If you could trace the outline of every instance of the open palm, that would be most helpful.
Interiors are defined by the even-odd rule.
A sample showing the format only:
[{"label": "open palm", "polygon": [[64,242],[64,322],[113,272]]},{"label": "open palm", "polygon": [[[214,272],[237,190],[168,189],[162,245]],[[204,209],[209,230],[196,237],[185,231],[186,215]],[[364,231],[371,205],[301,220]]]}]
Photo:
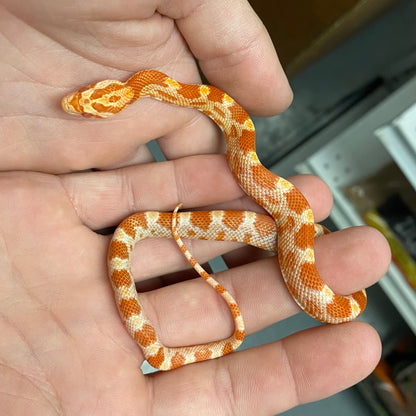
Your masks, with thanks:
[{"label": "open palm", "polygon": [[[123,79],[140,69],[156,68],[185,83],[200,81],[195,57],[208,80],[228,92],[252,113],[265,115],[281,111],[291,100],[291,92],[265,30],[245,1],[150,1],[110,0],[97,2],[73,1],[28,1],[0,0],[2,74],[0,88],[0,167],[4,172],[0,174],[0,337],[0,410],[9,415],[230,415],[272,415],[301,403],[325,397],[353,384],[370,372],[380,356],[379,338],[369,326],[358,322],[337,326],[323,326],[299,333],[281,341],[169,372],[145,376],[139,370],[144,358],[121,324],[107,277],[106,254],[109,238],[94,231],[113,226],[133,212],[147,210],[170,210],[182,201],[185,208],[203,206],[253,208],[233,179],[223,156],[216,154],[222,145],[217,128],[202,114],[144,99],[111,120],[101,121],[71,117],[60,110],[60,98],[77,88],[103,78]],[[200,279],[185,280],[172,273],[188,267],[173,241],[148,240],[136,246],[132,271],[142,290],[149,290],[143,298],[145,310],[166,345],[187,345],[225,338],[232,331],[232,320],[222,299]],[[248,250],[243,256],[228,253],[227,261],[235,267],[219,275],[218,280],[228,288],[239,304],[249,334],[300,311],[282,283],[275,257],[264,257]],[[348,294],[374,283],[388,266],[388,246],[373,229],[359,228],[323,236],[317,240],[317,265],[325,281],[338,293]],[[332,205],[328,189],[317,178],[302,177],[292,179],[307,197],[318,221],[327,215]],[[200,262],[235,247],[227,243],[195,242],[189,248]],[[156,137],[170,162],[154,163],[143,144]],[[94,168],[103,170],[69,173]]]},{"label": "open palm", "polygon": [[[0,407],[5,414],[16,415],[110,415],[114,414],[173,415],[254,415],[271,415],[300,403],[330,395],[358,381],[372,369],[379,357],[379,339],[370,327],[358,322],[336,326],[324,326],[305,331],[278,342],[233,354],[220,359],[187,366],[171,372],[144,377],[140,371],[143,358],[137,346],[121,325],[106,273],[106,253],[109,237],[93,232],[116,222],[130,210],[142,210],[146,204],[175,205],[179,194],[186,205],[203,205],[241,197],[241,192],[231,180],[216,188],[215,196],[197,197],[186,189],[196,180],[204,192],[216,185],[218,171],[226,175],[227,168],[221,155],[189,157],[178,161],[136,166],[115,171],[82,173],[58,176],[35,173],[5,173],[0,175],[0,194],[8,196],[0,200],[0,257],[2,273],[0,297],[0,359],[2,363]],[[147,314],[157,327],[163,342],[169,345],[184,345],[215,340],[228,336],[233,326],[228,310],[216,293],[201,280],[185,281],[150,291],[143,299]],[[231,292],[241,307],[248,333],[252,333],[272,323],[296,313],[298,309],[285,288],[273,256],[252,262],[246,255],[243,264],[221,274],[218,278]],[[340,292],[351,292],[371,283],[383,272],[387,248],[371,229],[345,231],[317,239],[318,266],[330,285]],[[140,243],[135,250],[133,272],[138,282],[182,268],[184,264],[173,241],[148,240]],[[325,214],[331,198],[321,183],[309,178],[299,178],[294,180],[310,199],[318,218]],[[186,180],[170,195],[135,197],[146,193],[169,169]],[[200,243],[191,248],[202,260],[213,253],[211,245]],[[203,173],[188,175],[202,166],[206,167]],[[152,180],[142,181],[152,171]],[[314,197],[319,189],[320,202]],[[327,261],[323,254],[331,251]]]},{"label": "open palm", "polygon": [[[142,69],[158,69],[183,82],[200,82],[195,56],[209,81],[226,90],[252,112],[264,115],[274,113],[287,106],[291,98],[291,93],[266,31],[248,5],[239,0],[207,6],[195,1],[160,2],[138,1],[104,1],[93,4],[81,1],[16,2],[12,0],[1,0],[3,6],[0,10],[2,41],[2,74],[0,88],[0,163],[1,169],[26,169],[55,172],[64,172],[89,168],[107,168],[150,160],[143,144],[154,138],[163,138],[160,143],[168,159],[188,154],[214,152],[220,149],[218,132],[207,119],[197,112],[174,108],[154,101],[139,103],[115,119],[104,124],[76,119],[64,113],[60,107],[60,101],[64,95],[100,79],[127,79],[132,73]],[[231,30],[221,20],[228,22],[230,13],[234,14],[235,27]]]}]

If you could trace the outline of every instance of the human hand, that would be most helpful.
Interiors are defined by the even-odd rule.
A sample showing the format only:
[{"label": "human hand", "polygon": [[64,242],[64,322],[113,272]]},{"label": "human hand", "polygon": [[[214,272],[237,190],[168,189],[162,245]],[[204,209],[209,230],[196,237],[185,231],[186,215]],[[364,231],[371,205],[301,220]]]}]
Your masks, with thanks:
[{"label": "human hand", "polygon": [[[164,373],[144,376],[139,369],[144,357],[121,323],[106,274],[106,254],[109,238],[92,231],[116,224],[131,212],[159,207],[163,210],[172,209],[180,199],[186,207],[226,203],[236,208],[246,205],[245,197],[232,178],[222,155],[203,155],[103,172],[90,172],[58,176],[36,173],[0,173],[0,259],[2,274],[0,290],[0,358],[2,365],[0,376],[0,409],[8,415],[146,415],[273,415],[296,405],[331,395],[359,381],[372,370],[380,356],[380,342],[372,327],[360,322],[321,326],[298,333],[276,342]],[[227,307],[213,290],[200,279],[183,281],[165,287],[156,277],[187,266],[173,240],[143,240],[136,246],[132,270],[139,283],[152,290],[142,296],[148,318],[155,324],[164,343],[171,346],[200,343],[224,338],[231,333],[233,326]],[[342,231],[318,238],[316,244],[317,265],[324,279],[337,292],[348,294],[371,284],[387,269],[388,248],[377,232],[367,227]],[[239,305],[249,334],[298,312],[298,308],[286,290],[274,256],[253,261],[247,254],[238,266],[218,275],[218,280],[229,289]],[[317,178],[300,177],[292,179],[309,200],[316,217],[319,221],[329,213],[331,198],[327,188]],[[190,251],[201,261],[231,247],[221,242],[189,242]],[[162,183],[166,192],[155,193]]]},{"label": "human hand", "polygon": [[86,2],[82,0],[69,1],[59,0],[17,2],[13,0],[2,0],[0,12],[2,37],[0,47],[3,64],[0,94],[0,165],[2,170],[31,170],[56,173],[95,168],[102,169],[148,161],[152,158],[143,144],[154,138],[160,138],[159,143],[169,160],[191,154],[214,153],[221,149],[221,139],[218,131],[209,120],[198,112],[180,109],[152,101],[138,103],[111,122],[101,123],[74,118],[64,113],[60,106],[62,96],[100,79],[127,79],[133,73],[143,69],[159,69],[181,82],[201,83],[195,59],[210,83],[226,91],[253,114],[266,115],[277,113],[286,107],[291,99],[291,92],[267,32],[247,2],[242,0],[201,2],[195,0],[150,2],[146,0]]},{"label": "human hand", "polygon": [[[184,156],[218,151],[219,133],[203,115],[154,102],[138,103],[116,119],[102,123],[71,118],[60,111],[60,99],[68,92],[97,79],[126,77],[139,69],[155,67],[184,82],[199,82],[194,55],[210,82],[226,90],[251,112],[266,115],[283,109],[290,100],[290,92],[265,31],[244,2],[210,2],[195,9],[194,2],[148,6],[148,2],[102,3],[26,2],[3,1],[2,18],[3,43],[4,77],[0,98],[2,147],[0,154],[2,169],[29,169],[54,172],[122,166],[151,160],[142,144],[157,136],[167,157],[178,161],[105,172],[87,173],[57,177],[40,174],[2,174],[0,187],[5,198],[0,202],[3,268],[0,330],[4,337],[0,352],[5,369],[1,376],[1,408],[16,414],[115,414],[147,413],[152,414],[274,414],[301,402],[322,398],[354,383],[370,371],[379,357],[378,336],[367,326],[356,322],[337,327],[325,326],[298,334],[280,342],[167,373],[145,377],[137,370],[143,357],[120,324],[106,277],[105,256],[108,237],[97,235],[92,230],[114,224],[133,211],[148,209],[171,209],[180,200],[186,206],[198,206],[227,201],[241,196],[221,156]],[[231,321],[212,291],[202,282],[193,280],[150,292],[145,298],[149,317],[160,324],[161,338],[169,345],[201,342],[225,337],[231,330]],[[317,240],[318,264],[329,285],[341,293],[349,293],[376,280],[382,274],[387,248],[372,230],[347,231]],[[298,311],[286,291],[272,259],[264,259],[226,272],[219,277],[235,296],[246,319],[248,334]],[[135,262],[139,281],[185,267],[175,244],[171,255],[166,252],[171,244],[151,241],[140,244],[140,256]],[[309,196],[319,220],[327,210],[329,198],[322,186],[306,184],[304,178],[296,184]],[[212,253],[212,243],[197,242],[191,251],[201,262]],[[340,251],[336,265],[318,254],[329,249]],[[321,202],[313,201],[314,186],[319,188]],[[342,279],[350,271],[353,280]],[[153,189],[163,189],[158,196]],[[364,261],[355,263],[361,254]]]}]

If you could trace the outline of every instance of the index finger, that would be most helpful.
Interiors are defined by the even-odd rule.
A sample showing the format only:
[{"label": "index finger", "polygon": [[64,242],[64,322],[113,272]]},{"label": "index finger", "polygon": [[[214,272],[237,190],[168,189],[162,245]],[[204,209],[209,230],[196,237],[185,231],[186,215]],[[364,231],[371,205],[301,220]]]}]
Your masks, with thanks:
[{"label": "index finger", "polygon": [[[280,413],[300,404],[322,399],[349,387],[366,377],[373,369],[380,358],[381,346],[378,334],[368,325],[358,321],[337,326],[321,326],[300,332],[278,341],[232,354],[222,358],[181,368],[171,372],[158,373],[148,378],[155,401],[154,409],[156,414],[183,415],[195,414],[194,409],[198,409],[198,415],[270,415]],[[199,394],[189,394],[191,388]]]},{"label": "index finger", "polygon": [[271,40],[266,29],[248,2],[244,0],[215,0],[207,2],[196,0],[178,1],[169,2],[160,1],[159,11],[175,19],[179,28],[191,50],[199,63],[200,67],[210,83],[224,90],[233,97],[253,115],[269,116],[280,112],[289,105],[292,99],[292,92]]}]

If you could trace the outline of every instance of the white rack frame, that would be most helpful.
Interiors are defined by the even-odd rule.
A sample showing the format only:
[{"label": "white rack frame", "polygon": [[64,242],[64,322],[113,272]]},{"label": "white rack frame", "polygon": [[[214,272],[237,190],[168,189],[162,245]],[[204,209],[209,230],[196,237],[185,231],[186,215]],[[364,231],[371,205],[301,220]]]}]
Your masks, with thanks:
[{"label": "white rack frame", "polygon": [[[296,166],[296,171],[304,173],[312,173],[322,178],[330,187],[334,196],[334,207],[330,217],[339,228],[344,228],[364,224],[355,208],[343,194],[341,189],[373,174],[393,159],[408,177],[415,168],[414,162],[416,158],[409,155],[408,146],[402,142],[398,145],[383,145],[374,133],[380,127],[390,122],[409,107],[416,101],[416,77],[389,96],[348,127],[300,164]],[[405,280],[398,268],[393,263],[385,276],[380,280],[380,284],[386,294],[395,306],[412,331],[416,334],[416,294]],[[416,183],[416,176],[408,179],[412,183]]]}]

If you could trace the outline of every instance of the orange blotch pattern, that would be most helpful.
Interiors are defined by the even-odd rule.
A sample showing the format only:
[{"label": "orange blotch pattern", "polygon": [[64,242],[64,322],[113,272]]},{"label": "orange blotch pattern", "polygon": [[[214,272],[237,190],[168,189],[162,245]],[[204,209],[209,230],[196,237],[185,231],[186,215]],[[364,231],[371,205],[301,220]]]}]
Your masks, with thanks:
[{"label": "orange blotch pattern", "polygon": [[297,214],[300,215],[305,209],[308,206],[302,194],[294,187],[289,191],[289,192],[285,193],[285,196],[289,209],[293,211]]},{"label": "orange blotch pattern", "polygon": [[191,218],[191,223],[196,227],[201,229],[202,230],[207,231],[210,225],[211,221],[211,216],[209,211],[203,211],[199,212],[199,215],[192,215]]},{"label": "orange blotch pattern", "polygon": [[131,277],[128,271],[124,269],[120,270],[113,270],[111,277],[111,280],[116,288],[118,288],[124,286],[129,286],[131,282]]},{"label": "orange blotch pattern", "polygon": [[244,216],[244,212],[240,211],[235,211],[234,210],[233,215],[226,215],[223,219],[222,221],[224,225],[228,228],[233,230],[237,230],[243,223],[245,219]]},{"label": "orange blotch pattern", "polygon": [[241,315],[240,312],[240,311],[237,305],[235,304],[231,304],[230,303],[229,308],[231,312],[233,317],[235,318]]},{"label": "orange blotch pattern", "polygon": [[134,337],[138,344],[147,347],[153,344],[157,341],[157,338],[155,330],[152,326],[148,324],[144,324],[142,328],[138,330],[134,333]]},{"label": "orange blotch pattern", "polygon": [[147,357],[146,358],[150,365],[151,365],[155,368],[160,368],[165,358],[164,350],[163,348],[159,348],[158,352],[155,355]]},{"label": "orange blotch pattern", "polygon": [[313,243],[314,239],[315,229],[313,224],[303,224],[300,228],[295,234],[294,238],[296,246],[297,247],[303,250],[307,248],[313,248]]},{"label": "orange blotch pattern", "polygon": [[351,314],[351,305],[348,299],[338,295],[334,295],[333,301],[327,305],[326,310],[328,314],[335,318],[339,318],[344,316],[347,314]]},{"label": "orange blotch pattern", "polygon": [[233,352],[234,349],[233,348],[232,344],[228,342],[228,343],[225,344],[222,349],[222,354],[225,355],[229,354],[229,353]]},{"label": "orange blotch pattern", "polygon": [[171,362],[172,369],[177,368],[183,365],[185,365],[184,364],[186,360],[183,354],[182,354],[178,352],[172,357]]},{"label": "orange blotch pattern", "polygon": [[367,302],[367,297],[364,291],[361,291],[354,293],[352,296],[354,299],[358,304],[360,309],[363,310],[364,310]]},{"label": "orange blotch pattern", "polygon": [[129,248],[127,246],[124,242],[117,240],[112,240],[110,244],[109,251],[109,259],[118,258],[122,259],[126,259],[129,258],[130,252]]},{"label": "orange blotch pattern", "polygon": [[194,355],[196,362],[204,361],[210,359],[212,355],[212,351],[211,350],[207,348],[203,348],[198,351],[195,352]]},{"label": "orange blotch pattern", "polygon": [[130,298],[132,299],[122,299],[120,303],[119,308],[124,318],[127,319],[131,316],[134,315],[140,315],[141,313],[141,308],[139,304],[137,303],[136,299]]},{"label": "orange blotch pattern", "polygon": [[[136,238],[136,229],[137,225],[136,221],[130,220],[125,220],[120,226],[126,234],[133,238],[133,239]],[[143,218],[141,225],[141,228],[146,228],[146,224]]]},{"label": "orange blotch pattern", "polygon": [[238,331],[235,331],[234,335],[237,340],[242,341],[243,341],[245,337],[245,333],[246,332],[242,331],[236,330]]},{"label": "orange blotch pattern", "polygon": [[317,273],[315,264],[313,263],[305,262],[300,266],[301,270],[301,273],[302,281],[304,285],[313,290],[319,291],[323,290],[325,285],[323,281],[321,279],[317,279],[316,277]]},{"label": "orange blotch pattern", "polygon": [[211,86],[209,86],[210,91],[207,97],[208,100],[214,102],[218,103],[222,103],[224,95],[224,94],[222,91],[215,87]]}]

